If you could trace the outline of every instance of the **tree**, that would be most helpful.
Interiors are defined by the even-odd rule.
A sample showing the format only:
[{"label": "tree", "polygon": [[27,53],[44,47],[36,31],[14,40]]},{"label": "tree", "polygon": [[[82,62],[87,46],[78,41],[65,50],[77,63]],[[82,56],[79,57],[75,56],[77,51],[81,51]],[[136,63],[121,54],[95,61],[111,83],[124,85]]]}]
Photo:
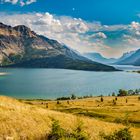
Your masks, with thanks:
[{"label": "tree", "polygon": [[139,89],[136,89],[135,92],[137,94],[139,94]]},{"label": "tree", "polygon": [[132,90],[128,90],[128,94],[130,95],[134,95],[136,93]]},{"label": "tree", "polygon": [[115,93],[113,91],[112,96],[115,96]]},{"label": "tree", "polygon": [[127,96],[128,94],[129,93],[125,90],[121,89],[120,88],[118,96]]},{"label": "tree", "polygon": [[76,96],[73,94],[72,93],[71,99],[74,100],[76,99]]}]

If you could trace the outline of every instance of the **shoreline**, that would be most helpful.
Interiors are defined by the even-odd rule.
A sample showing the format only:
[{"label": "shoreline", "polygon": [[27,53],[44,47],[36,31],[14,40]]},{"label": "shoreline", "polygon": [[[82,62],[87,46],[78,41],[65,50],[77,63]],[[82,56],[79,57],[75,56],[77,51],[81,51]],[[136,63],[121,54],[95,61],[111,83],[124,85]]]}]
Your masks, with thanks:
[{"label": "shoreline", "polygon": [[0,76],[4,76],[8,74],[4,72],[0,72]]}]

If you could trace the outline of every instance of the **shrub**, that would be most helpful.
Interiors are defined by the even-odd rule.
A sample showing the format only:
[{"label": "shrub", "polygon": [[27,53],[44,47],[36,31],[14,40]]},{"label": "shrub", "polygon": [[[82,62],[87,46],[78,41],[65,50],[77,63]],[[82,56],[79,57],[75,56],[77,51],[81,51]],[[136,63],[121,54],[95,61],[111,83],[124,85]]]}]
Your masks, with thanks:
[{"label": "shrub", "polygon": [[48,139],[51,140],[88,140],[88,136],[82,129],[82,125],[81,121],[80,124],[79,122],[75,129],[71,132],[67,131],[62,128],[61,127],[59,123],[59,121],[55,120],[53,120],[51,133],[48,135]]},{"label": "shrub", "polygon": [[57,101],[57,104],[60,104],[60,101]]},{"label": "shrub", "polygon": [[101,102],[105,101],[104,100],[102,96],[101,98]]},{"label": "shrub", "polygon": [[132,140],[133,138],[133,137],[130,130],[128,129],[130,128],[125,128],[123,129],[118,130],[120,131],[115,131],[115,132],[109,135],[105,135],[104,133],[100,134],[101,138],[104,140]]},{"label": "shrub", "polygon": [[89,139],[87,134],[82,130],[83,124],[82,122],[79,122],[76,127],[75,130],[74,130],[72,135],[75,139],[76,140],[88,140]]},{"label": "shrub", "polygon": [[54,120],[53,120],[51,133],[49,134],[48,139],[51,140],[59,140],[64,137],[66,133],[65,130],[60,127],[59,122],[60,121]]}]

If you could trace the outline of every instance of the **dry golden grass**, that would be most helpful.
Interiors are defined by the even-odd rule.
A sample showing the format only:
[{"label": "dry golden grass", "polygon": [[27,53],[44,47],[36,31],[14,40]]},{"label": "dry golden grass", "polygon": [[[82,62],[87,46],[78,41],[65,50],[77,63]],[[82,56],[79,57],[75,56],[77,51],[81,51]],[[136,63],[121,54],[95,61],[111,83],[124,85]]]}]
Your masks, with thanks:
[{"label": "dry golden grass", "polygon": [[[68,105],[66,101],[63,102],[59,105],[57,105],[55,101],[49,102],[49,109],[46,109],[45,106],[45,101],[43,105],[41,100],[41,102],[37,101],[30,102],[36,105],[31,105],[19,102],[18,100],[11,98],[3,96],[0,96],[0,140],[3,140],[9,137],[10,138],[14,140],[20,140],[24,139],[35,140],[45,139],[45,136],[49,133],[51,129],[52,119],[53,118],[60,121],[61,126],[65,129],[71,131],[76,125],[79,121],[79,120],[83,122],[84,126],[84,130],[89,134],[90,138],[90,140],[100,140],[99,134],[100,132],[104,132],[108,134],[125,126],[121,125],[123,124],[118,124],[109,122],[101,121],[103,120],[82,116],[78,116],[66,113],[63,113],[56,111],[49,110],[51,109],[70,108],[76,107],[83,108],[91,108],[89,109],[97,108],[98,103],[99,98],[88,99],[80,100],[73,101]],[[132,131],[134,136],[134,140],[139,140],[140,138],[140,129],[138,128],[131,128],[131,132]],[[108,105],[108,102],[101,104],[101,109],[107,103]],[[107,100],[112,100],[110,96]],[[139,102],[133,104],[136,104],[139,106]],[[122,112],[123,110],[123,106],[122,108]],[[130,110],[132,109],[130,106]],[[136,110],[138,109],[137,107]]]},{"label": "dry golden grass", "polygon": [[[52,110],[60,111],[62,112],[69,113],[80,116],[79,115],[83,117],[86,116],[85,119],[90,118],[98,121],[103,123],[104,122],[111,122],[116,123],[116,125],[123,123],[123,125],[127,126],[125,125],[126,121],[129,121],[128,126],[129,124],[132,128],[133,126],[132,130],[134,135],[134,139],[140,140],[140,101],[138,100],[138,96],[129,96],[127,97],[117,97],[116,105],[113,104],[113,99],[115,99],[115,97],[103,97],[104,101],[102,104],[100,101],[100,97],[95,97],[87,99],[82,99],[70,101],[68,105],[67,101],[60,101],[60,104],[57,104],[56,101],[40,101],[36,100],[32,101],[24,101],[24,102],[33,104],[34,105],[39,107],[46,108],[46,103],[48,103],[48,108]],[[126,104],[126,98],[128,102]],[[117,122],[120,121],[119,123]]]}]

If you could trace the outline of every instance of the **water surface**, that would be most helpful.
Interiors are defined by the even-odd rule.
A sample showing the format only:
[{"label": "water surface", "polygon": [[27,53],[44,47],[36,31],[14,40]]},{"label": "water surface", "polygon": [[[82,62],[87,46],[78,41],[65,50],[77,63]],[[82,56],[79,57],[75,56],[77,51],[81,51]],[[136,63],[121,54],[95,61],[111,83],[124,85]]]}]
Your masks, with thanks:
[{"label": "water surface", "polygon": [[100,94],[107,95],[113,93],[111,92],[116,92],[120,89],[133,89],[140,88],[140,74],[123,71],[115,72],[99,72],[77,71],[73,70],[53,69],[10,69],[6,68],[8,69],[0,69],[0,72],[6,72],[9,74],[5,76],[0,76],[0,93],[4,95],[10,96],[18,98],[47,98],[45,99],[52,98],[50,99],[55,98],[63,96],[69,96],[74,93],[75,94],[79,96],[88,95],[92,94],[93,95],[102,95]]}]

